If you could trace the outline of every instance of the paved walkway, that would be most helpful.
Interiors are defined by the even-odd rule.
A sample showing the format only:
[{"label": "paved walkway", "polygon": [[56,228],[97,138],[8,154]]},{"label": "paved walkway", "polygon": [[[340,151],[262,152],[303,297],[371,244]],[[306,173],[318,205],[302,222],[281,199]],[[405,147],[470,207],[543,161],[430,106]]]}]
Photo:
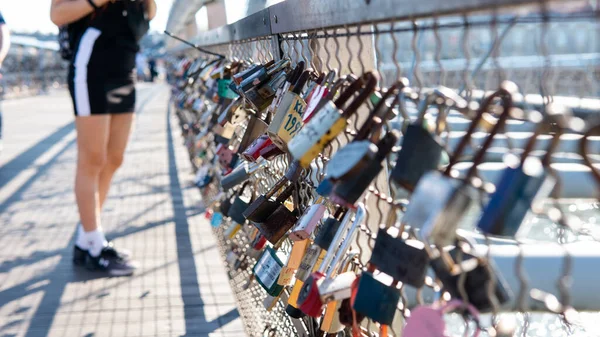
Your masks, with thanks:
[{"label": "paved walkway", "polygon": [[243,327],[213,235],[198,206],[199,192],[191,185],[192,171],[174,120],[167,117],[169,89],[165,85],[144,85],[139,88],[136,127],[127,152],[125,164],[116,176],[103,216],[103,225],[107,234],[118,246],[130,249],[142,266],[135,276],[128,278],[102,278],[73,267],[71,263],[71,251],[78,217],[72,193],[76,153],[74,127],[70,101],[65,91],[53,95],[4,102],[5,150],[1,157],[0,180],[0,337],[37,336],[99,337],[140,336],[244,336]]}]

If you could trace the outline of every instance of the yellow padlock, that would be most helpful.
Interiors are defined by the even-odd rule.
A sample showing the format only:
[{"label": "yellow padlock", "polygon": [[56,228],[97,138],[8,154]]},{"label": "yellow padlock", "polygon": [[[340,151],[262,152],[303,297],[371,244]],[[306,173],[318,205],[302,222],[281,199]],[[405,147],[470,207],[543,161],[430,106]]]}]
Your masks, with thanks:
[{"label": "yellow padlock", "polygon": [[287,265],[283,267],[281,271],[277,282],[279,285],[288,286],[292,284],[294,276],[302,260],[302,258],[308,246],[310,239],[300,241],[296,241],[293,246],[292,250],[288,259]]},{"label": "yellow padlock", "polygon": [[304,283],[300,280],[296,280],[289,297],[287,305],[285,310],[288,315],[293,318],[297,318],[298,319],[304,316],[304,313],[300,310],[297,302],[299,295]]},{"label": "yellow padlock", "polygon": [[280,103],[277,107],[271,123],[267,129],[267,133],[269,137],[276,146],[283,150],[287,150],[287,144],[293,136],[298,133],[302,126],[302,116],[307,104],[300,95],[303,88],[310,76],[310,71],[304,71],[293,86],[293,89],[284,93]]},{"label": "yellow padlock", "polygon": [[[367,72],[360,78],[355,80],[340,96],[335,102],[330,101],[326,102],[292,139],[287,143],[287,148],[292,156],[300,162],[301,166],[305,168],[309,166],[311,161],[316,158],[323,149],[345,129],[347,124],[347,120],[371,95],[376,87],[377,79],[375,75],[371,72]],[[354,95],[357,90],[359,94],[343,111],[342,108]]]}]

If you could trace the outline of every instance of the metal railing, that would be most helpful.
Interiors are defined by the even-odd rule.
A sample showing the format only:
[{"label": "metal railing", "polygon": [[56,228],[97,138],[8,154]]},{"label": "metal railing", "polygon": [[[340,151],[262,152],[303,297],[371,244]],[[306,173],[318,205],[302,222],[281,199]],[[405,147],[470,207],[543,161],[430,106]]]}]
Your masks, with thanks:
[{"label": "metal railing", "polygon": [[[453,88],[469,100],[478,100],[486,92],[496,89],[501,81],[508,79],[518,84],[522,98],[519,106],[526,110],[541,109],[544,99],[561,101],[582,118],[589,120],[596,118],[600,111],[600,46],[597,3],[590,1],[541,2],[524,0],[480,1],[453,0],[393,1],[302,0],[280,3],[230,25],[200,34],[193,43],[232,60],[266,63],[270,59],[288,58],[292,64],[303,61],[317,71],[326,73],[335,68],[340,75],[376,70],[381,75],[380,86],[386,86],[402,76],[408,77],[415,91],[427,92],[428,88],[444,85]],[[472,232],[472,220],[478,216],[478,210],[468,214],[462,226],[467,236],[494,261],[515,295],[500,311],[481,320],[480,324],[490,328],[492,320],[515,318],[518,326],[514,335],[568,335],[587,336],[593,334],[597,313],[573,317],[577,311],[600,311],[600,305],[589,295],[597,292],[595,268],[600,261],[597,222],[600,206],[593,199],[598,192],[572,143],[582,137],[576,133],[567,136],[553,157],[554,167],[563,185],[561,199],[548,201],[548,207],[559,207],[578,221],[578,226],[565,228],[552,217],[542,216],[526,221],[531,231],[515,240],[501,240],[481,236]],[[228,223],[228,219],[216,232],[223,257],[227,258],[234,248],[245,257],[246,267],[239,269],[228,263],[233,288],[249,335],[317,336],[318,322],[310,318],[292,319],[284,313],[287,291],[273,309],[268,310],[262,305],[266,294],[256,282],[248,282],[258,253],[248,247],[251,230],[247,226],[233,239],[223,239],[223,232]],[[385,168],[364,198],[368,216],[351,246],[360,253],[357,262],[361,267],[367,265],[379,225],[387,223],[387,214],[402,210],[396,201],[407,196],[391,185]],[[532,126],[514,119],[478,171],[484,181],[495,182],[503,167],[498,158],[509,150],[518,151],[522,144],[521,140],[531,136]],[[425,287],[418,295],[413,288],[405,286],[391,333],[400,337],[405,319],[419,299],[431,302],[435,295],[433,289]],[[252,177],[255,194],[264,194],[285,171],[291,161],[283,155],[270,163],[265,171]],[[328,158],[322,154],[306,172],[299,208],[303,209],[315,198],[314,188],[323,178]],[[324,153],[332,153],[350,141],[363,121],[366,110],[348,122],[348,130],[335,140]],[[451,111],[448,121],[449,149],[454,147],[452,139],[460,139],[469,119]],[[188,107],[177,111],[182,124],[194,125],[206,110],[196,111]],[[187,133],[187,143],[192,161],[199,167],[209,165],[197,155],[196,134]],[[557,33],[566,34],[568,42],[586,35],[586,42],[565,52],[557,42]],[[170,51],[174,60],[184,57],[208,57],[190,47],[179,47]],[[218,179],[203,191],[204,203],[209,205],[220,197]],[[465,325],[459,315],[452,315],[451,335],[465,334]],[[377,329],[374,322],[365,319],[364,326],[373,335]],[[592,154],[600,153],[600,141],[594,137]],[[289,253],[292,244],[285,240],[279,249]],[[387,126],[393,128],[402,123],[400,118]],[[246,125],[238,125],[236,134],[242,134]],[[409,117],[414,118],[414,107],[409,107]],[[393,167],[393,160],[388,159],[386,168]],[[201,150],[215,152],[214,147]],[[463,165],[469,166],[468,155]]]},{"label": "metal railing", "polygon": [[61,59],[58,51],[32,46],[23,45],[14,43],[11,47],[2,67],[2,77],[0,80],[0,95],[7,99],[16,97],[29,96],[45,93],[52,89],[60,88],[66,86],[66,75],[68,63]]}]

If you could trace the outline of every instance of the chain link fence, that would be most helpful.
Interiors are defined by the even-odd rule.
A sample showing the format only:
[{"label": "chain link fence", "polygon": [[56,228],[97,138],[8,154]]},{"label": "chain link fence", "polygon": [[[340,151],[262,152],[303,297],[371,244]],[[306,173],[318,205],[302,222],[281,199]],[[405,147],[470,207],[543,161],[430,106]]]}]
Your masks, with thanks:
[{"label": "chain link fence", "polygon": [[[318,73],[326,74],[335,69],[340,76],[376,71],[379,75],[379,87],[387,87],[403,76],[409,79],[411,89],[420,97],[440,86],[449,87],[471,102],[480,102],[484,94],[497,89],[503,81],[510,80],[518,85],[521,100],[515,103],[525,111],[541,110],[547,101],[561,101],[588,123],[598,117],[600,72],[600,26],[597,21],[598,9],[592,2],[583,2],[576,10],[561,11],[561,6],[523,10],[519,8],[499,11],[467,11],[455,16],[432,16],[411,20],[381,20],[287,32],[200,46],[231,61],[266,64],[269,60],[288,59],[293,66],[303,61]],[[471,232],[482,209],[473,209],[459,225],[474,243],[488,248],[480,258],[491,261],[494,253],[490,247],[516,249],[511,268],[500,265],[503,277],[511,279],[513,297],[509,306],[495,307],[477,322],[486,335],[545,336],[588,336],[600,334],[595,322],[600,316],[598,312],[582,313],[575,309],[587,307],[581,302],[583,289],[573,288],[577,277],[587,272],[577,268],[569,248],[588,242],[596,242],[599,207],[595,199],[597,188],[567,192],[577,180],[593,187],[590,174],[581,166],[578,175],[558,170],[563,192],[546,201],[544,209],[523,224],[530,231],[514,240],[498,240]],[[284,310],[292,288],[287,287],[280,298],[272,300],[254,279],[252,269],[261,253],[250,246],[257,230],[251,225],[246,225],[232,237],[228,237],[235,222],[226,217],[215,232],[223,258],[227,264],[240,312],[250,336],[325,336],[319,329],[320,320],[307,317],[293,320]],[[225,197],[234,197],[240,190],[224,192],[220,190],[221,169],[215,164],[216,148],[208,116],[218,114],[225,108],[203,97],[207,90],[207,82],[196,80],[182,90],[174,89],[174,103],[191,159],[197,169],[211,172],[212,182],[201,188],[203,203],[210,209],[216,209]],[[384,168],[369,188],[363,200],[366,208],[366,217],[351,245],[357,270],[367,268],[380,226],[388,228],[402,218],[410,195],[389,181],[389,172],[395,165],[398,147],[384,160]],[[363,106],[349,120],[347,128],[327,146],[303,173],[298,184],[294,207],[301,213],[318,198],[315,189],[324,178],[328,163],[333,154],[352,140],[365,121],[371,107]],[[401,285],[401,298],[389,334],[399,337],[414,305],[434,301],[439,290],[434,277],[428,277],[422,290]],[[250,187],[241,194],[249,198],[265,194],[287,170],[293,159],[287,154],[278,157],[250,177]],[[553,243],[560,253],[553,258],[554,269],[528,274],[528,248],[541,242]],[[446,149],[451,153],[464,133],[467,118],[457,111],[449,110],[446,128]],[[502,139],[501,154],[522,148],[515,132],[530,131],[534,128],[522,120],[511,120],[505,131],[498,135]],[[467,334],[475,328],[475,322],[459,314],[448,315],[449,333],[453,336]],[[407,122],[416,119],[417,107],[407,103],[406,110],[384,124],[384,130],[401,130]],[[209,60],[209,56],[189,48],[184,54],[172,55],[172,75],[183,58]],[[555,162],[581,165],[581,154],[573,151],[565,155],[554,155]],[[373,336],[379,333],[380,325],[366,318],[361,324],[366,335]],[[240,142],[247,123],[239,123],[229,144],[234,147]],[[275,245],[279,251],[290,254],[293,242],[287,239]],[[541,279],[552,279],[553,289],[539,290]],[[495,181],[482,169],[475,174],[484,182]],[[472,154],[459,160],[468,168],[473,158]],[[481,143],[471,142],[470,154],[476,153]],[[495,295],[491,286],[486,293],[491,303]],[[335,207],[330,205],[327,214],[335,214]],[[338,335],[352,335],[349,328]],[[495,162],[491,152],[487,161]],[[434,118],[441,111],[431,111]],[[192,104],[199,99],[203,104]]]}]

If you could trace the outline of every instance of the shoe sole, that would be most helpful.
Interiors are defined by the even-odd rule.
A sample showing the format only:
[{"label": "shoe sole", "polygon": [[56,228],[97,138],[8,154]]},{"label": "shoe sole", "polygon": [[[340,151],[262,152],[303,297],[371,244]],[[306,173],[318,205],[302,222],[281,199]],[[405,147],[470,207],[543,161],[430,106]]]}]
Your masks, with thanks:
[{"label": "shoe sole", "polygon": [[112,270],[108,272],[109,275],[118,277],[121,276],[129,276],[133,275],[135,270],[133,269],[129,270]]}]

